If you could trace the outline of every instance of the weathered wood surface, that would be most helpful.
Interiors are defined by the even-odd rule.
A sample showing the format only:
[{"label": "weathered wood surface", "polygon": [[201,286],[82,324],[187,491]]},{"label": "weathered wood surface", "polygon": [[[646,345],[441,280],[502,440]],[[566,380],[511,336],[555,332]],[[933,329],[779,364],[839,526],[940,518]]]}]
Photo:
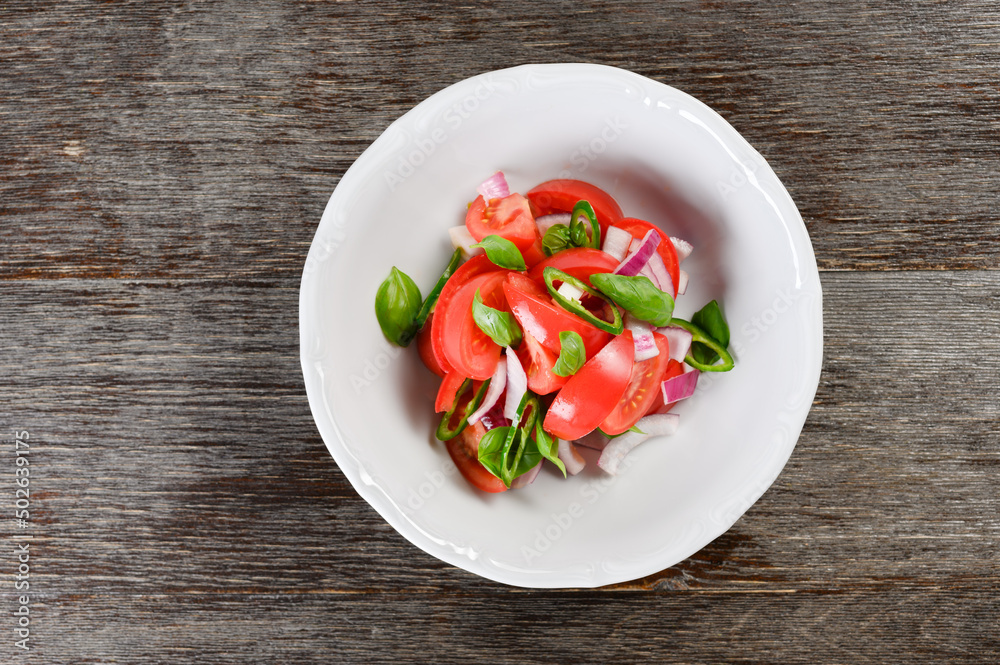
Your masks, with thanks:
[{"label": "weathered wood surface", "polygon": [[[14,648],[13,521],[3,518],[1,662],[47,663],[568,662],[995,662],[1000,659],[1000,270],[1000,8],[980,0],[958,3],[640,3],[220,2],[206,4],[8,3],[0,6],[0,357],[3,515],[13,512],[11,432],[29,430],[32,446],[32,651]],[[393,119],[428,95],[469,75],[525,62],[586,61],[621,66],[683,89],[717,109],[768,158],[804,214],[823,274],[826,343],[823,378],[799,445],[776,484],[732,529],[692,558],[647,579],[602,590],[543,592],[505,588],[445,565],[408,544],[357,496],[326,452],[309,414],[298,365],[297,292],[301,268],[322,208],[344,170]]]}]

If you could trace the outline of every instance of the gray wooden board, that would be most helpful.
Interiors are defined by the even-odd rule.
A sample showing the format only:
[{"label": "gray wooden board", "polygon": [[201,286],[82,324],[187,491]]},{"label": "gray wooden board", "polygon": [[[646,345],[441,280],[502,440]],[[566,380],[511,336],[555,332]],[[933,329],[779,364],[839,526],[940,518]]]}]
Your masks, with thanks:
[{"label": "gray wooden board", "polygon": [[[1000,660],[1000,528],[997,472],[1000,461],[1000,85],[1000,8],[993,2],[483,2],[464,5],[425,1],[56,3],[19,0],[0,5],[0,432],[8,463],[11,433],[27,429],[32,445],[32,520],[28,531],[0,519],[4,542],[0,662],[46,663],[567,662],[995,662]],[[322,444],[309,413],[298,364],[297,291],[303,262],[324,205],[345,170],[390,122],[425,97],[468,76],[528,62],[568,61],[618,65],[689,92],[721,113],[767,158],[800,208],[815,249],[824,288],[825,358],[817,398],[795,451],[775,485],[727,532],[690,559],[645,579],[599,590],[525,591],[494,584],[437,561],[400,538],[351,488]],[[32,534],[32,651],[13,647],[12,537]]]}]

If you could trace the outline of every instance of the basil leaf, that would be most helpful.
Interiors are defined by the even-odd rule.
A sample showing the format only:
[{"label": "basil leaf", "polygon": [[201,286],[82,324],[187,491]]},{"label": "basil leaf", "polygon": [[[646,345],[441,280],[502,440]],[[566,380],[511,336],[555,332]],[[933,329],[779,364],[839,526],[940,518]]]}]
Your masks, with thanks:
[{"label": "basil leaf", "polygon": [[380,285],[376,295],[375,304],[376,315],[381,329],[388,340],[399,346],[407,346],[419,330],[416,320],[421,307],[422,298],[418,287],[410,277],[393,266],[389,276]]},{"label": "basil leaf", "polygon": [[534,438],[537,449],[540,455],[554,464],[560,469],[565,478],[567,474],[564,463],[558,456],[558,441],[543,429],[543,419],[539,418],[536,422],[534,430]]},{"label": "basil leaf", "polygon": [[570,237],[570,228],[563,224],[555,224],[549,228],[542,240],[543,251],[547,256],[551,256],[558,252],[573,246]]},{"label": "basil leaf", "polygon": [[478,288],[472,305],[473,318],[477,326],[496,343],[502,347],[510,346],[515,347],[521,344],[522,337],[522,331],[516,320],[512,314],[495,309],[484,304]]},{"label": "basil leaf", "polygon": [[512,427],[501,426],[488,431],[480,440],[478,450],[478,458],[480,463],[492,474],[498,478],[502,478],[503,472],[504,445]]},{"label": "basil leaf", "polygon": [[489,260],[499,267],[511,270],[523,271],[527,268],[522,254],[514,243],[497,235],[487,235],[478,243],[470,246],[474,248],[483,248]]},{"label": "basil leaf", "polygon": [[[692,316],[691,322],[699,327],[724,348],[728,348],[730,337],[730,331],[717,301],[713,300]],[[714,364],[719,358],[719,354],[706,345],[698,342],[692,344],[691,353],[695,359],[704,364],[709,365]]]},{"label": "basil leaf", "polygon": [[670,321],[674,306],[674,300],[670,295],[660,290],[645,276],[628,276],[605,273],[596,273],[589,278],[594,286],[636,317],[657,326],[665,326]]},{"label": "basil leaf", "polygon": [[561,347],[560,354],[552,370],[554,374],[563,377],[567,377],[576,373],[586,363],[586,354],[584,344],[580,334],[573,331],[561,331],[559,335]]}]

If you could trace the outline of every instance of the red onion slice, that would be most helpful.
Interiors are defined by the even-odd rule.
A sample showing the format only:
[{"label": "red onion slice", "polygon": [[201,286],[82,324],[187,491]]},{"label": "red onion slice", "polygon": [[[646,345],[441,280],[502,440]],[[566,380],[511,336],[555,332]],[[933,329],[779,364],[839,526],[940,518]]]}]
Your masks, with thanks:
[{"label": "red onion slice", "polygon": [[473,424],[477,423],[498,401],[506,386],[507,376],[507,361],[502,358],[499,361],[483,401],[477,409],[469,416],[468,423]]},{"label": "red onion slice", "polygon": [[659,353],[653,334],[652,327],[649,323],[636,318],[632,314],[627,312],[625,316],[625,328],[632,331],[635,351],[634,360],[637,362],[656,357]]},{"label": "red onion slice", "polygon": [[542,462],[540,462],[531,469],[513,480],[510,486],[511,489],[517,489],[526,487],[532,483],[539,473],[542,466]]},{"label": "red onion slice", "polygon": [[684,270],[679,270],[678,288],[677,295],[683,295],[686,291],[688,285],[689,279],[688,273]]},{"label": "red onion slice", "polygon": [[511,347],[506,347],[507,392],[503,415],[512,422],[518,419],[518,408],[522,399],[527,391],[527,377],[522,365],[516,354]]},{"label": "red onion slice", "polygon": [[570,475],[576,475],[586,467],[586,460],[580,455],[573,443],[562,439],[558,439],[558,458],[563,462],[567,472]]},{"label": "red onion slice", "polygon": [[452,227],[448,230],[451,242],[454,249],[461,249],[463,256],[466,260],[476,255],[483,253],[484,250],[480,247],[474,248],[470,246],[478,243],[468,230],[464,224],[460,226]]},{"label": "red onion slice", "polygon": [[693,250],[693,246],[688,242],[682,239],[670,236],[670,239],[674,247],[677,254],[678,262],[679,263],[689,256]]},{"label": "red onion slice", "polygon": [[593,450],[602,451],[608,443],[609,439],[597,429],[574,441],[574,445],[591,449]]},{"label": "red onion slice", "polygon": [[672,326],[658,328],[657,332],[663,335],[667,338],[669,345],[669,358],[682,363],[690,349],[693,337],[692,333],[684,329]]},{"label": "red onion slice", "polygon": [[612,256],[620,262],[624,261],[629,251],[630,244],[633,239],[630,233],[618,227],[610,226],[606,229],[602,250]]},{"label": "red onion slice", "polygon": [[563,224],[569,226],[571,219],[570,213],[556,213],[542,216],[535,219],[539,234],[543,237],[551,227],[557,224]]},{"label": "red onion slice", "polygon": [[497,198],[503,198],[510,195],[508,184],[502,171],[498,171],[482,183],[477,188],[477,192],[482,195],[487,203],[492,199]]},{"label": "red onion slice", "polygon": [[648,415],[639,420],[636,426],[643,433],[632,431],[628,432],[611,440],[604,449],[598,461],[599,468],[612,475],[616,475],[621,462],[629,452],[652,436],[661,436],[673,434],[677,429],[679,422],[679,417],[673,413]]},{"label": "red onion slice", "polygon": [[651,256],[656,253],[656,248],[660,241],[660,235],[654,230],[649,230],[643,238],[639,247],[634,254],[628,257],[614,270],[614,274],[618,274],[626,276],[634,276],[638,275],[643,266],[647,264]]},{"label": "red onion slice", "polygon": [[510,426],[510,422],[503,414],[503,406],[499,402],[492,407],[487,413],[482,416],[480,422],[487,431],[494,429],[498,427]]},{"label": "red onion slice", "polygon": [[694,393],[700,372],[696,371],[691,371],[668,379],[662,383],[661,387],[665,406],[690,397]]},{"label": "red onion slice", "polygon": [[658,284],[659,289],[669,294],[673,294],[673,281],[660,255],[655,252],[649,259],[647,265],[655,276],[654,283]]}]

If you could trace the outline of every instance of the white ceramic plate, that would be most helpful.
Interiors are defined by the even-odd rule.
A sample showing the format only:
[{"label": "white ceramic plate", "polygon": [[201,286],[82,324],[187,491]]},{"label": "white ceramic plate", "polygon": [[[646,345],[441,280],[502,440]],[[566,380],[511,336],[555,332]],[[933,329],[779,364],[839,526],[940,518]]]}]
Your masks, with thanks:
[{"label": "white ceramic plate", "polygon": [[[301,359],[310,407],[327,447],[354,487],[399,533],[429,554],[486,578],[522,587],[591,587],[637,579],[683,561],[729,528],[771,485],[792,452],[816,391],[822,359],[821,287],[811,245],[796,206],[763,158],[718,114],[683,92],[623,70],[594,64],[527,65],[473,77],[435,94],[392,124],[347,171],[328,202],[306,262],[300,292]],[[495,495],[479,494],[462,479],[433,433],[437,420],[432,408],[438,380],[422,367],[415,348],[396,350],[383,339],[374,314],[375,290],[394,264],[412,276],[426,294],[451,254],[446,228],[460,224],[477,185],[499,168],[505,172],[512,190],[522,192],[547,179],[569,176],[596,184],[615,196],[627,215],[649,220],[696,246],[683,266],[691,275],[691,288],[678,301],[677,314],[686,318],[712,298],[720,300],[730,325],[737,366],[730,374],[704,375],[695,396],[675,408],[682,421],[677,435],[649,440],[634,451],[617,477],[607,477],[592,464],[581,475],[565,480],[550,468],[526,489]]]}]

